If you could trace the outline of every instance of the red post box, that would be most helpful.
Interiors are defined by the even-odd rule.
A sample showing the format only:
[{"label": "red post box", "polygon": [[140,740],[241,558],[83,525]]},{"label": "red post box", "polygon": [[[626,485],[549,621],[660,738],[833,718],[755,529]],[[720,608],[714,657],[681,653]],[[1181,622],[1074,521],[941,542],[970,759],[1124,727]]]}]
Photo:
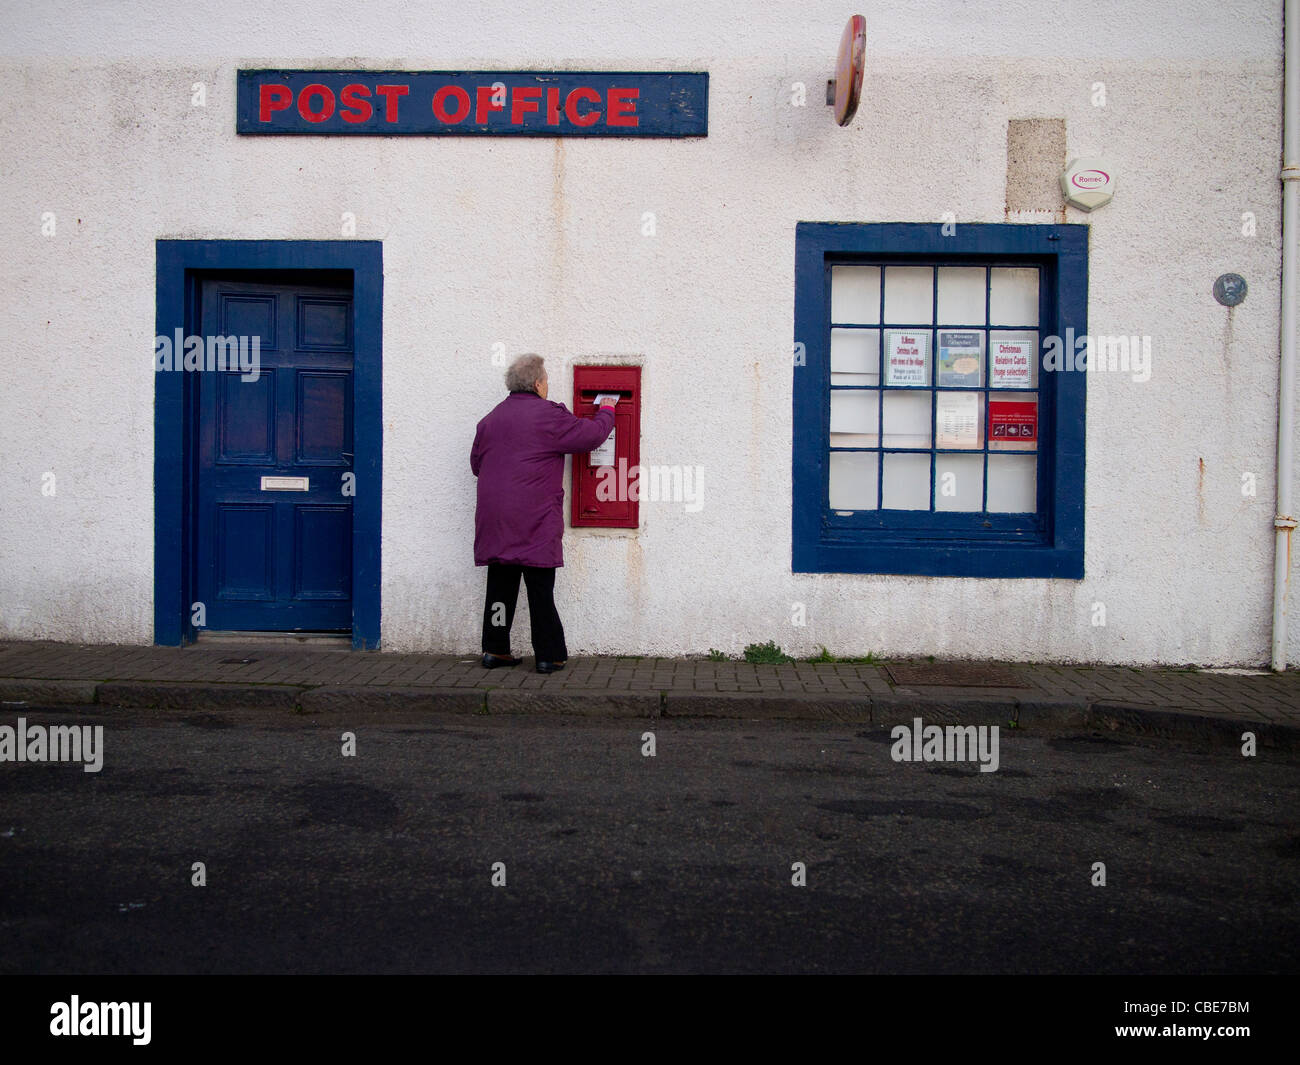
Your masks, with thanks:
[{"label": "red post box", "polygon": [[637,528],[639,520],[639,498],[640,366],[574,366],[573,411],[577,416],[592,417],[599,411],[594,400],[602,393],[618,393],[619,399],[616,407],[612,449],[607,441],[603,448],[589,454],[574,454],[571,466],[571,526],[579,527]]}]

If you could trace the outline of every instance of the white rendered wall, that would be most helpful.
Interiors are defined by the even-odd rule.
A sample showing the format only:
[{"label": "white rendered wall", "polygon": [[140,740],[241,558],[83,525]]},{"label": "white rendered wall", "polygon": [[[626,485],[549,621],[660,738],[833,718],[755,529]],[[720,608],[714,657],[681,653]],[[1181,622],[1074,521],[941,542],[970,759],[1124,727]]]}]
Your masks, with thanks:
[{"label": "white rendered wall", "polygon": [[[644,365],[643,463],[704,466],[704,509],[644,501],[635,534],[568,532],[557,591],[572,653],[684,654],[772,639],[789,651],[1150,663],[1257,664],[1268,659],[1278,338],[1281,3],[1191,2],[955,5],[934,0],[868,7],[867,90],[853,126],[836,128],[821,98],[848,8],[839,2],[616,4],[517,2],[431,5],[210,3],[29,3],[5,12],[0,336],[0,636],[151,643],[153,623],[153,401],[154,243],[157,238],[338,239],[343,212],[356,215],[356,238],[384,241],[384,461],[382,639],[386,650],[471,651],[477,647],[483,573],[472,565],[473,480],[467,461],[475,423],[504,393],[493,349],[547,355],[554,397],[567,402],[573,361],[636,361]],[[1005,222],[1007,119],[1064,118],[1070,155],[1104,154],[1119,174],[1115,202],[1090,216],[1068,211],[1066,221],[1091,223],[1089,330],[1152,336],[1153,377],[1089,376],[1085,581],[992,580],[791,574],[789,564],[794,227],[800,220]],[[701,140],[236,137],[235,70],[252,67],[708,70],[710,135]],[[1249,298],[1231,313],[1210,298],[1214,277],[1231,269],[1248,279]],[[527,653],[526,612],[520,611],[514,649]],[[1288,657],[1300,660],[1300,617],[1294,617]],[[207,106],[191,106],[192,84],[206,85]],[[806,85],[807,107],[791,106],[794,83]],[[1243,497],[1242,474],[1255,474],[1258,495]],[[57,217],[56,236],[41,236],[43,213]],[[807,625],[791,625],[794,604],[805,604]],[[1256,215],[1256,235],[1242,235],[1245,211]],[[56,494],[41,494],[44,473],[56,474]],[[1105,83],[1106,106],[1092,104],[1095,82]]]}]

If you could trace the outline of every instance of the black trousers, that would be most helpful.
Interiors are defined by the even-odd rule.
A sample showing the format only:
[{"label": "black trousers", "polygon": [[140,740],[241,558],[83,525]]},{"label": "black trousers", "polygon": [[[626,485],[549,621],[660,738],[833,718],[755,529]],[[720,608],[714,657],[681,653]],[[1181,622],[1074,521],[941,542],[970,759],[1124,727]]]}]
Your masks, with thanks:
[{"label": "black trousers", "polygon": [[510,655],[510,635],[515,613],[520,577],[524,579],[529,605],[532,644],[535,656],[540,661],[558,662],[567,660],[567,651],[562,624],[553,600],[555,568],[490,563],[487,567],[486,595],[483,622],[482,650],[486,653],[503,656]]}]

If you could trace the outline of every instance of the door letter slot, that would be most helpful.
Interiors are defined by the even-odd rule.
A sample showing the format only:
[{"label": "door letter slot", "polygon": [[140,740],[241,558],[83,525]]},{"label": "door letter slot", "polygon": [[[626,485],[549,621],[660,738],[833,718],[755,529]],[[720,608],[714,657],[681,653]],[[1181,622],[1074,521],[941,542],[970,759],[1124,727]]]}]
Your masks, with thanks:
[{"label": "door letter slot", "polygon": [[261,491],[300,491],[305,492],[309,490],[309,477],[273,476],[262,476],[260,485]]}]

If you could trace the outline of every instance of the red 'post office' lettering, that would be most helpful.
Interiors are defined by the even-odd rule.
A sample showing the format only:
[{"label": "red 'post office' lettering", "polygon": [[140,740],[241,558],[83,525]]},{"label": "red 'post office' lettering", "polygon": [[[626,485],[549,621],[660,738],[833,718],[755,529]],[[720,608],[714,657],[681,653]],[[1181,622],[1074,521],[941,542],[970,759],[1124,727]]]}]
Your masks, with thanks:
[{"label": "red 'post office' lettering", "polygon": [[640,118],[636,113],[637,101],[639,97],[639,89],[610,87],[608,95],[607,126],[638,127]]},{"label": "red 'post office' lettering", "polygon": [[515,88],[512,95],[511,118],[511,125],[521,125],[524,113],[539,113],[542,90],[541,86],[522,86]]},{"label": "red 'post office' lettering", "polygon": [[344,122],[353,124],[369,121],[373,114],[373,107],[368,99],[370,92],[369,88],[363,84],[356,83],[344,86],[339,95],[341,107],[340,116]]},{"label": "red 'post office' lettering", "polygon": [[590,87],[579,87],[574,89],[569,93],[565,103],[565,114],[573,125],[581,127],[588,127],[599,121],[601,114],[600,110],[594,109],[583,114],[579,114],[577,107],[578,101],[584,99],[598,105],[601,100],[600,92]]},{"label": "red 'post office' lettering", "polygon": [[[323,122],[332,116],[335,110],[336,104],[334,93],[325,85],[314,83],[306,86],[299,92],[297,102],[297,109],[303,119],[310,122]],[[313,96],[320,96],[322,100],[321,110],[313,110],[311,106]]]},{"label": "red 'post office' lettering", "polygon": [[398,103],[401,97],[409,95],[410,89],[407,85],[389,85],[376,85],[376,92],[385,97],[385,113],[384,120],[388,123],[396,123],[398,119]]},{"label": "red 'post office' lettering", "polygon": [[476,99],[477,103],[475,117],[476,124],[486,124],[490,112],[503,110],[504,104],[498,106],[492,103],[492,98],[498,91],[490,85],[485,86],[481,85],[476,88]]},{"label": "red 'post office' lettering", "polygon": [[[467,117],[472,107],[471,100],[468,92],[463,87],[455,85],[443,85],[435,92],[432,99],[432,109],[435,116],[439,121],[449,124],[457,124]],[[447,110],[447,97],[454,97],[456,109],[454,113]]]},{"label": "red 'post office' lettering", "polygon": [[259,122],[270,122],[272,112],[286,110],[292,105],[293,95],[288,86],[283,84],[267,83],[259,86]]}]

